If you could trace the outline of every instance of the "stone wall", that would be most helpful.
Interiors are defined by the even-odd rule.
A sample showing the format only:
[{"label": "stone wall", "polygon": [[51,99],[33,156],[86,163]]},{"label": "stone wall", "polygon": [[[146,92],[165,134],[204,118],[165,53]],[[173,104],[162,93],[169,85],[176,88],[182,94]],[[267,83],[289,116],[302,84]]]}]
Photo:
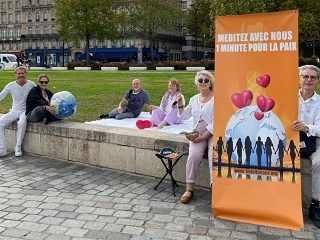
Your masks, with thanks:
[{"label": "stone wall", "polygon": [[[154,155],[161,149],[165,147],[171,147],[175,149],[186,153],[175,167],[173,173],[174,176],[178,182],[185,183],[185,167],[188,149],[188,141],[184,135],[125,128],[103,126],[72,122],[61,121],[52,123],[45,125],[41,123],[28,124],[27,130],[22,150],[26,153],[85,164],[124,171],[158,178],[162,178],[165,173],[165,169],[160,160]],[[302,197],[303,207],[308,208],[311,196],[311,161],[308,159],[301,159],[302,187]],[[197,181],[197,186],[209,188],[209,172],[207,159],[203,159],[200,168]],[[16,123],[12,123],[7,127],[5,131],[8,148],[14,149],[16,138]]]}]

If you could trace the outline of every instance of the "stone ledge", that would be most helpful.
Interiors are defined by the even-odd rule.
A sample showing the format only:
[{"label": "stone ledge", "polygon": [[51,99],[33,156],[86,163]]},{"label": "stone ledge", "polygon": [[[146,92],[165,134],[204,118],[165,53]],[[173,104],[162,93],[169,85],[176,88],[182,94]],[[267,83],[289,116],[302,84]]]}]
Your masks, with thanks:
[{"label": "stone ledge", "polygon": [[68,68],[66,67],[51,67],[51,70],[60,70],[58,71],[63,70],[68,70]]},{"label": "stone ledge", "polygon": [[118,67],[101,67],[101,70],[104,71],[117,71],[118,69]]},{"label": "stone ledge", "polygon": [[186,67],[186,70],[189,71],[198,71],[205,70],[205,67]]},{"label": "stone ledge", "polygon": [[147,70],[147,67],[129,67],[129,70],[133,71],[137,71],[138,69],[138,71],[143,70]]},{"label": "stone ledge", "polygon": [[74,67],[74,70],[78,70],[83,71],[91,70],[91,67]]},{"label": "stone ledge", "polygon": [[30,67],[30,70],[46,70],[46,67]]},{"label": "stone ledge", "polygon": [[[171,147],[179,151],[188,152],[188,140],[183,135],[135,129],[102,126],[75,122],[60,121],[44,125],[41,123],[28,123],[27,129],[23,144],[23,150],[25,153],[38,155],[68,161],[72,161],[90,165],[145,175],[151,177],[162,178],[166,172],[164,167],[161,162],[155,155],[161,149],[165,147]],[[210,186],[209,181],[208,160],[204,159],[201,164],[199,172],[204,173],[198,175],[197,185],[208,188]],[[178,182],[185,183],[185,167],[187,155],[184,155],[174,168],[173,174]],[[5,130],[7,144],[8,148],[13,149],[16,141],[16,123],[11,123]],[[170,179],[168,175],[167,179]]]},{"label": "stone ledge", "polygon": [[165,71],[173,71],[174,69],[174,67],[156,67],[156,70]]}]

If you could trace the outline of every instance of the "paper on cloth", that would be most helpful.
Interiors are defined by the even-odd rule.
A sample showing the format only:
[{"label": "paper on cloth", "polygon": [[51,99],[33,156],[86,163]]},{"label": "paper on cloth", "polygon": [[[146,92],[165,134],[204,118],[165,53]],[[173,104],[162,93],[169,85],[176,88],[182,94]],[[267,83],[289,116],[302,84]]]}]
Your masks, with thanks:
[{"label": "paper on cloth", "polygon": [[[126,128],[138,129],[136,125],[136,121],[140,119],[143,120],[150,120],[151,115],[147,112],[142,112],[139,117],[135,118],[128,118],[120,120],[112,119],[114,118],[106,119],[101,119],[93,121],[88,122],[84,122],[87,124],[91,124],[109,126],[123,127]],[[158,129],[157,127],[154,127],[143,129],[143,131],[155,131],[171,133],[179,134],[183,132],[189,132],[193,130],[192,127],[192,123],[193,119],[191,118],[187,120],[185,120],[183,124],[176,124],[168,126],[163,127],[162,129]]]}]

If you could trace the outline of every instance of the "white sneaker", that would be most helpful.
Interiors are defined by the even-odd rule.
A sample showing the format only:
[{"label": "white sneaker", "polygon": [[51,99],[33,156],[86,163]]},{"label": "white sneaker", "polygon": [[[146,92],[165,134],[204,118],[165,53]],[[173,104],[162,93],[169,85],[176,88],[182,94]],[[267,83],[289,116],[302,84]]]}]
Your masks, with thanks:
[{"label": "white sneaker", "polygon": [[0,156],[6,156],[7,154],[7,150],[3,149],[5,150],[1,150],[0,152]]},{"label": "white sneaker", "polygon": [[15,149],[15,156],[18,157],[22,156],[22,153],[21,146],[16,146]]}]

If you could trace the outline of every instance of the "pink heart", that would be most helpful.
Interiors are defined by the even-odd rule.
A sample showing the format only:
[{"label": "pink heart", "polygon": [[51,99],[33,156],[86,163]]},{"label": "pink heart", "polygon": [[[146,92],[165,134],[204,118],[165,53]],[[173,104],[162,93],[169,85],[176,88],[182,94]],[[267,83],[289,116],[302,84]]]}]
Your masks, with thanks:
[{"label": "pink heart", "polygon": [[241,93],[236,93],[231,96],[231,99],[234,105],[239,108],[244,108],[242,107],[249,106],[251,104],[253,97],[253,95],[251,91],[250,90],[246,90]]},{"label": "pink heart", "polygon": [[140,129],[148,128],[152,127],[152,122],[149,120],[140,120],[142,119],[136,121],[136,126]]},{"label": "pink heart", "polygon": [[261,95],[257,97],[257,105],[259,109],[263,112],[266,112],[272,109],[275,105],[275,101],[273,99],[269,98],[265,98],[265,97]]},{"label": "pink heart", "polygon": [[270,81],[270,77],[269,75],[266,75],[262,76],[258,76],[256,79],[256,83],[260,86],[265,88],[269,85]]},{"label": "pink heart", "polygon": [[261,120],[264,116],[264,113],[260,112],[254,112],[254,115],[257,120]]}]

